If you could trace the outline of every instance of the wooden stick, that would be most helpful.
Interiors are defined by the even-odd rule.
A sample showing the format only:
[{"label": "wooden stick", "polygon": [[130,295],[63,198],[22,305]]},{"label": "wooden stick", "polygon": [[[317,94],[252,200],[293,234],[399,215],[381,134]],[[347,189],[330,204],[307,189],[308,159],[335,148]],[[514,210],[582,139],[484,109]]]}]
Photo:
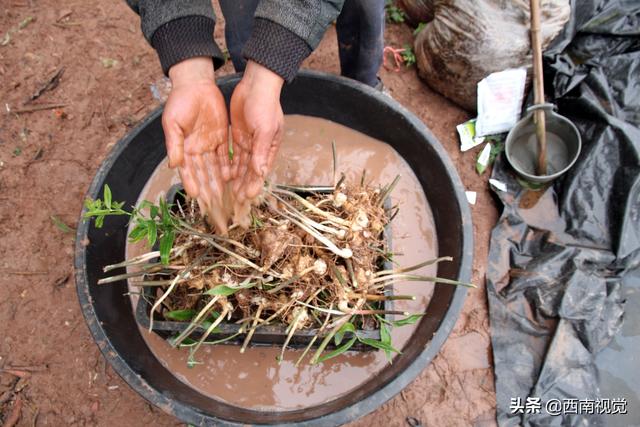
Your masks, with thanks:
[{"label": "wooden stick", "polygon": [[[539,105],[544,103],[544,93],[543,70],[540,22],[540,0],[530,0],[531,28],[531,38],[533,61],[534,85],[534,104]],[[544,110],[536,110],[534,114],[534,121],[536,125],[536,133],[538,144],[538,175],[543,176],[547,174],[546,143],[545,114]]]},{"label": "wooden stick", "polygon": [[38,275],[47,275],[50,273],[46,271],[18,271],[4,270],[0,270],[0,273],[4,274],[13,275],[31,276]]},{"label": "wooden stick", "polygon": [[25,107],[20,109],[12,110],[11,112],[15,114],[19,114],[28,113],[39,111],[66,107],[69,104],[65,104],[59,103],[57,104],[52,104],[34,105],[29,107]]}]

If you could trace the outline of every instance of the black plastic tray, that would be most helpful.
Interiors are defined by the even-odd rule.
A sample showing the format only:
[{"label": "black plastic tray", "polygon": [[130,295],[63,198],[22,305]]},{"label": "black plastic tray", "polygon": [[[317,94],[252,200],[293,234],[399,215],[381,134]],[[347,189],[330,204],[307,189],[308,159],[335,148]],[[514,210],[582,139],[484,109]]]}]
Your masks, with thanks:
[{"label": "black plastic tray", "polygon": [[[257,327],[251,340],[251,346],[282,346],[287,339],[286,325],[278,324],[272,324]],[[143,327],[148,329],[150,324],[150,313],[153,302],[158,295],[159,288],[146,286],[142,288],[144,297],[139,298],[136,309],[136,320]],[[152,330],[162,338],[166,339],[181,333],[190,323],[184,322],[164,320],[156,320],[161,314],[155,314]],[[230,322],[223,321],[207,339],[207,341],[218,341],[238,334],[241,325]],[[290,340],[288,347],[297,348],[305,348],[318,333],[317,329],[298,330]],[[171,187],[167,193],[166,197],[167,203],[174,204],[183,188],[178,184]],[[381,338],[379,329],[357,330],[358,336],[377,340]],[[388,250],[392,251],[390,230],[388,223],[383,230],[383,236],[387,243]],[[356,341],[350,350],[358,351],[369,351],[375,349]],[[241,334],[236,337],[223,342],[223,344],[234,345],[242,344],[245,334]],[[188,337],[199,341],[206,329],[199,326]],[[381,257],[380,264],[383,269],[392,269],[391,263]],[[389,311],[393,309],[393,301],[387,299],[384,303],[384,310]],[[392,295],[392,286],[388,286],[385,290],[386,295]],[[298,194],[304,197],[308,196],[309,192],[298,190]],[[387,197],[385,201],[385,209],[390,209],[390,201]],[[336,348],[333,339],[326,348]],[[313,346],[317,347],[323,340],[317,339]],[[346,337],[351,338],[352,333],[346,333]],[[330,191],[315,191],[319,193],[326,193]],[[318,338],[322,337],[326,333],[322,333]]]}]

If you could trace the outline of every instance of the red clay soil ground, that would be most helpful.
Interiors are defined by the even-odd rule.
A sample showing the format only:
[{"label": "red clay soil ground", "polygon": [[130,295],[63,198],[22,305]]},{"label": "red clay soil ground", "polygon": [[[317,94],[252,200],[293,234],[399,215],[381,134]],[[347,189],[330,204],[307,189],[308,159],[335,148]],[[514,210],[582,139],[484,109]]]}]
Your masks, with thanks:
[{"label": "red clay soil ground", "polygon": [[[150,93],[150,85],[162,77],[156,56],[140,34],[138,19],[122,1],[106,2],[96,0],[59,2],[51,0],[5,0],[0,15],[0,185],[0,366],[0,420],[20,416],[17,426],[46,425],[152,425],[161,426],[178,425],[179,421],[148,404],[122,381],[104,361],[85,324],[77,300],[73,275],[73,233],[65,233],[51,221],[53,215],[71,227],[75,227],[86,190],[102,159],[133,126],[160,104]],[[400,394],[373,413],[355,422],[353,426],[407,426],[406,417],[413,416],[427,426],[495,425],[495,400],[484,277],[490,230],[498,215],[488,190],[487,176],[479,178],[474,170],[476,152],[459,153],[455,126],[471,117],[430,89],[419,80],[413,67],[399,71],[382,70],[380,75],[392,96],[423,120],[447,149],[467,189],[478,192],[478,203],[472,207],[476,247],[473,280],[480,288],[470,292],[455,330],[434,362]],[[339,70],[334,29],[329,30],[318,50],[305,62],[305,67],[335,73]],[[398,47],[411,41],[411,29],[403,25],[389,25],[386,36],[387,44]],[[58,86],[44,93],[31,103],[24,104],[61,67],[65,67]],[[20,108],[63,103],[61,108],[19,113]],[[223,23],[221,18],[215,37],[223,45]],[[219,74],[233,72],[230,63]],[[11,367],[27,367],[18,372],[8,372]]]}]

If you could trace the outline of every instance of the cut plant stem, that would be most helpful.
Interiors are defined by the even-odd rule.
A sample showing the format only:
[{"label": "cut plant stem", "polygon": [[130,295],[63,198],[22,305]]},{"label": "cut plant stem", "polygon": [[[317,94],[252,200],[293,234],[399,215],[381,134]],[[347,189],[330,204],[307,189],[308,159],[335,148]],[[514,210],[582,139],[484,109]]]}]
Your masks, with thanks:
[{"label": "cut plant stem", "polygon": [[[380,277],[373,279],[373,283],[385,282],[389,281],[393,282],[400,281],[414,281],[429,282],[440,283],[464,286],[465,287],[476,288],[475,284],[461,282],[454,280],[437,277],[403,274],[391,274]],[[377,289],[388,285],[390,283],[386,283],[382,285],[377,285],[368,289]]]},{"label": "cut plant stem", "polygon": [[281,184],[275,184],[274,186],[279,189],[288,191],[293,192],[297,191],[302,192],[327,192],[334,191],[335,187],[329,186],[305,186],[303,185],[297,186]]},{"label": "cut plant stem", "polygon": [[331,330],[329,334],[327,334],[319,346],[311,360],[311,363],[314,364],[318,363],[318,360],[324,350],[331,340],[342,326],[349,321],[353,317],[348,315],[341,318],[336,321],[333,325]]},{"label": "cut plant stem", "polygon": [[[137,265],[145,263],[152,259],[160,257],[160,251],[152,251],[119,263],[106,266],[103,268],[103,272],[108,272],[115,269],[125,267]],[[191,247],[191,242],[179,247],[174,247],[170,252],[170,257],[176,257],[180,255],[187,249]]]},{"label": "cut plant stem", "polygon": [[381,192],[380,197],[378,202],[378,206],[382,206],[384,203],[386,199],[393,190],[399,181],[401,177],[400,175],[397,175],[391,184],[389,185]]},{"label": "cut plant stem", "polygon": [[293,192],[285,190],[273,189],[270,193],[279,200],[284,201],[274,193],[284,194],[298,201],[309,210],[325,218],[333,223],[345,226],[346,227],[350,227],[350,223],[346,220],[338,217],[318,208],[314,205],[304,198]]},{"label": "cut plant stem", "polygon": [[115,269],[124,267],[129,266],[138,265],[136,264],[144,263],[152,259],[160,256],[160,251],[153,251],[148,253],[147,253],[113,265],[108,265],[103,268],[103,272],[108,272]]},{"label": "cut plant stem", "polygon": [[312,305],[301,301],[295,301],[296,303],[321,312],[336,315],[342,315],[349,314],[344,312],[336,310],[331,309],[327,309],[315,306]]},{"label": "cut plant stem", "polygon": [[[311,340],[301,355],[295,363],[295,368],[299,365],[306,356],[317,340],[319,336],[326,328],[328,324],[331,317],[331,313],[328,313],[323,323]],[[333,302],[329,307],[329,309],[333,309]]]},{"label": "cut plant stem", "polygon": [[333,177],[332,181],[334,185],[334,189],[335,188],[337,175],[337,150],[335,140],[332,140],[332,154],[333,164],[332,162],[333,169],[333,173],[332,177]]},{"label": "cut plant stem", "polygon": [[254,269],[260,272],[263,272],[263,268],[259,266],[242,256],[220,245],[216,242],[209,236],[205,234],[196,231],[186,230],[185,231],[186,234],[190,234],[201,238],[206,241],[210,244],[215,248],[235,258],[241,262]]},{"label": "cut plant stem", "polygon": [[277,213],[286,217],[293,223],[308,233],[317,240],[325,245],[325,247],[338,256],[344,258],[350,258],[354,253],[348,248],[342,249],[338,247],[330,240],[315,230],[302,223],[292,216],[284,214],[283,212],[274,207],[271,208]]},{"label": "cut plant stem", "polygon": [[312,220],[296,211],[293,212],[287,209],[286,212],[297,217],[298,219],[302,221],[307,225],[320,231],[328,233],[336,236],[341,239],[346,236],[346,230],[342,229],[339,230],[321,223],[318,223]]},{"label": "cut plant stem", "polygon": [[215,235],[209,235],[211,238],[228,243],[238,248],[243,250],[249,254],[251,256],[255,257],[260,256],[260,252],[255,249],[250,248],[243,244],[235,240],[221,236]]},{"label": "cut plant stem", "polygon": [[375,276],[379,276],[391,274],[407,273],[429,265],[435,264],[444,261],[451,261],[454,259],[449,256],[444,256],[446,257],[441,257],[425,261],[421,263],[412,266],[401,268],[396,269],[382,270],[375,273]]},{"label": "cut plant stem", "polygon": [[286,280],[277,285],[275,288],[267,290],[267,293],[272,294],[274,294],[280,291],[291,284],[299,280],[302,276],[303,275],[296,275]]},{"label": "cut plant stem", "polygon": [[177,284],[179,280],[185,279],[190,272],[192,270],[198,266],[200,261],[205,257],[202,255],[196,259],[192,265],[188,267],[177,275],[173,280],[169,287],[163,294],[160,298],[156,300],[151,309],[150,314],[149,332],[152,332],[153,328],[154,313],[157,309],[173,290]]},{"label": "cut plant stem", "polygon": [[[303,214],[300,210],[296,209],[293,205],[284,199],[275,194],[272,194],[274,198],[275,198],[279,201],[286,207],[285,211],[289,214],[294,216],[313,227],[319,229],[325,224],[320,224]],[[322,222],[327,223],[327,222],[336,227],[341,227],[346,230],[348,228],[327,218]],[[316,206],[308,203],[315,208],[318,209]]]},{"label": "cut plant stem", "polygon": [[[383,301],[406,300],[410,300],[415,301],[417,297],[410,295],[387,295],[371,294],[367,294],[364,298],[368,301]],[[349,296],[351,298],[360,298],[363,296],[360,294],[350,293]]]},{"label": "cut plant stem", "polygon": [[347,259],[345,262],[347,269],[348,270],[353,288],[358,288],[358,282],[356,278],[351,259]]},{"label": "cut plant stem", "polygon": [[212,310],[216,302],[220,299],[220,295],[215,295],[208,303],[198,314],[191,322],[172,342],[172,346],[175,347],[179,345],[185,339],[196,329],[203,318],[210,310]]},{"label": "cut plant stem", "polygon": [[[344,238],[346,234],[346,230],[342,229],[339,230],[335,228],[326,225],[322,223],[318,223],[301,213],[292,206],[282,199],[281,199],[276,196],[275,197],[279,200],[285,205],[284,213],[285,213],[298,219],[310,227],[315,229],[319,231],[323,231],[335,235],[340,238]],[[325,221],[325,223],[328,222],[333,225],[336,225],[329,221]]]},{"label": "cut plant stem", "polygon": [[193,353],[197,352],[197,351],[206,339],[212,332],[224,319],[228,314],[230,310],[229,307],[230,304],[226,303],[220,315],[209,327],[202,336],[193,350]]},{"label": "cut plant stem", "polygon": [[159,266],[160,267],[155,267],[148,270],[142,270],[134,272],[117,275],[108,277],[98,280],[97,284],[99,285],[104,284],[116,282],[118,281],[140,276],[147,275],[153,276],[155,274],[161,274],[165,269]]},{"label": "cut plant stem", "polygon": [[304,308],[301,308],[295,317],[292,323],[289,327],[288,334],[284,343],[281,350],[279,361],[282,361],[284,357],[284,352],[289,343],[297,329],[300,322],[303,317],[309,316]]},{"label": "cut plant stem", "polygon": [[[237,337],[243,333],[245,332],[241,329],[236,333],[234,334],[224,338],[218,340],[206,342],[206,341],[201,344],[208,345],[214,345],[229,341]],[[194,343],[185,344],[181,344],[177,347],[182,348],[188,348],[196,346],[199,343],[195,342],[192,342]]]},{"label": "cut plant stem", "polygon": [[409,316],[410,314],[411,313],[405,311],[383,310],[354,310],[348,314],[357,315],[396,315]]},{"label": "cut plant stem", "polygon": [[[144,287],[156,287],[169,285],[174,282],[172,281],[174,280],[154,280],[150,281],[132,281],[129,283],[133,286]],[[180,280],[176,283],[179,284],[184,283],[188,281],[187,279],[183,279],[185,280]]]},{"label": "cut plant stem", "polygon": [[252,323],[251,329],[248,332],[242,346],[240,350],[240,353],[244,353],[248,345],[252,338],[259,320],[263,309],[264,305],[263,303],[259,304],[259,305]]}]

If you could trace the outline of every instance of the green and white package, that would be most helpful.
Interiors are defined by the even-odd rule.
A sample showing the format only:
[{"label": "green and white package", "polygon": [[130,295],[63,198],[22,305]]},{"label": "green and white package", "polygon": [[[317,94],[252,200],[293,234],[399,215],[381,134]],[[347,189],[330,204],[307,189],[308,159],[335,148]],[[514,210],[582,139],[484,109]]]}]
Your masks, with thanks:
[{"label": "green and white package", "polygon": [[459,134],[461,143],[460,150],[463,152],[468,150],[483,143],[485,139],[484,137],[476,137],[476,131],[475,127],[476,123],[476,119],[472,119],[464,123],[460,124],[456,127]]}]

